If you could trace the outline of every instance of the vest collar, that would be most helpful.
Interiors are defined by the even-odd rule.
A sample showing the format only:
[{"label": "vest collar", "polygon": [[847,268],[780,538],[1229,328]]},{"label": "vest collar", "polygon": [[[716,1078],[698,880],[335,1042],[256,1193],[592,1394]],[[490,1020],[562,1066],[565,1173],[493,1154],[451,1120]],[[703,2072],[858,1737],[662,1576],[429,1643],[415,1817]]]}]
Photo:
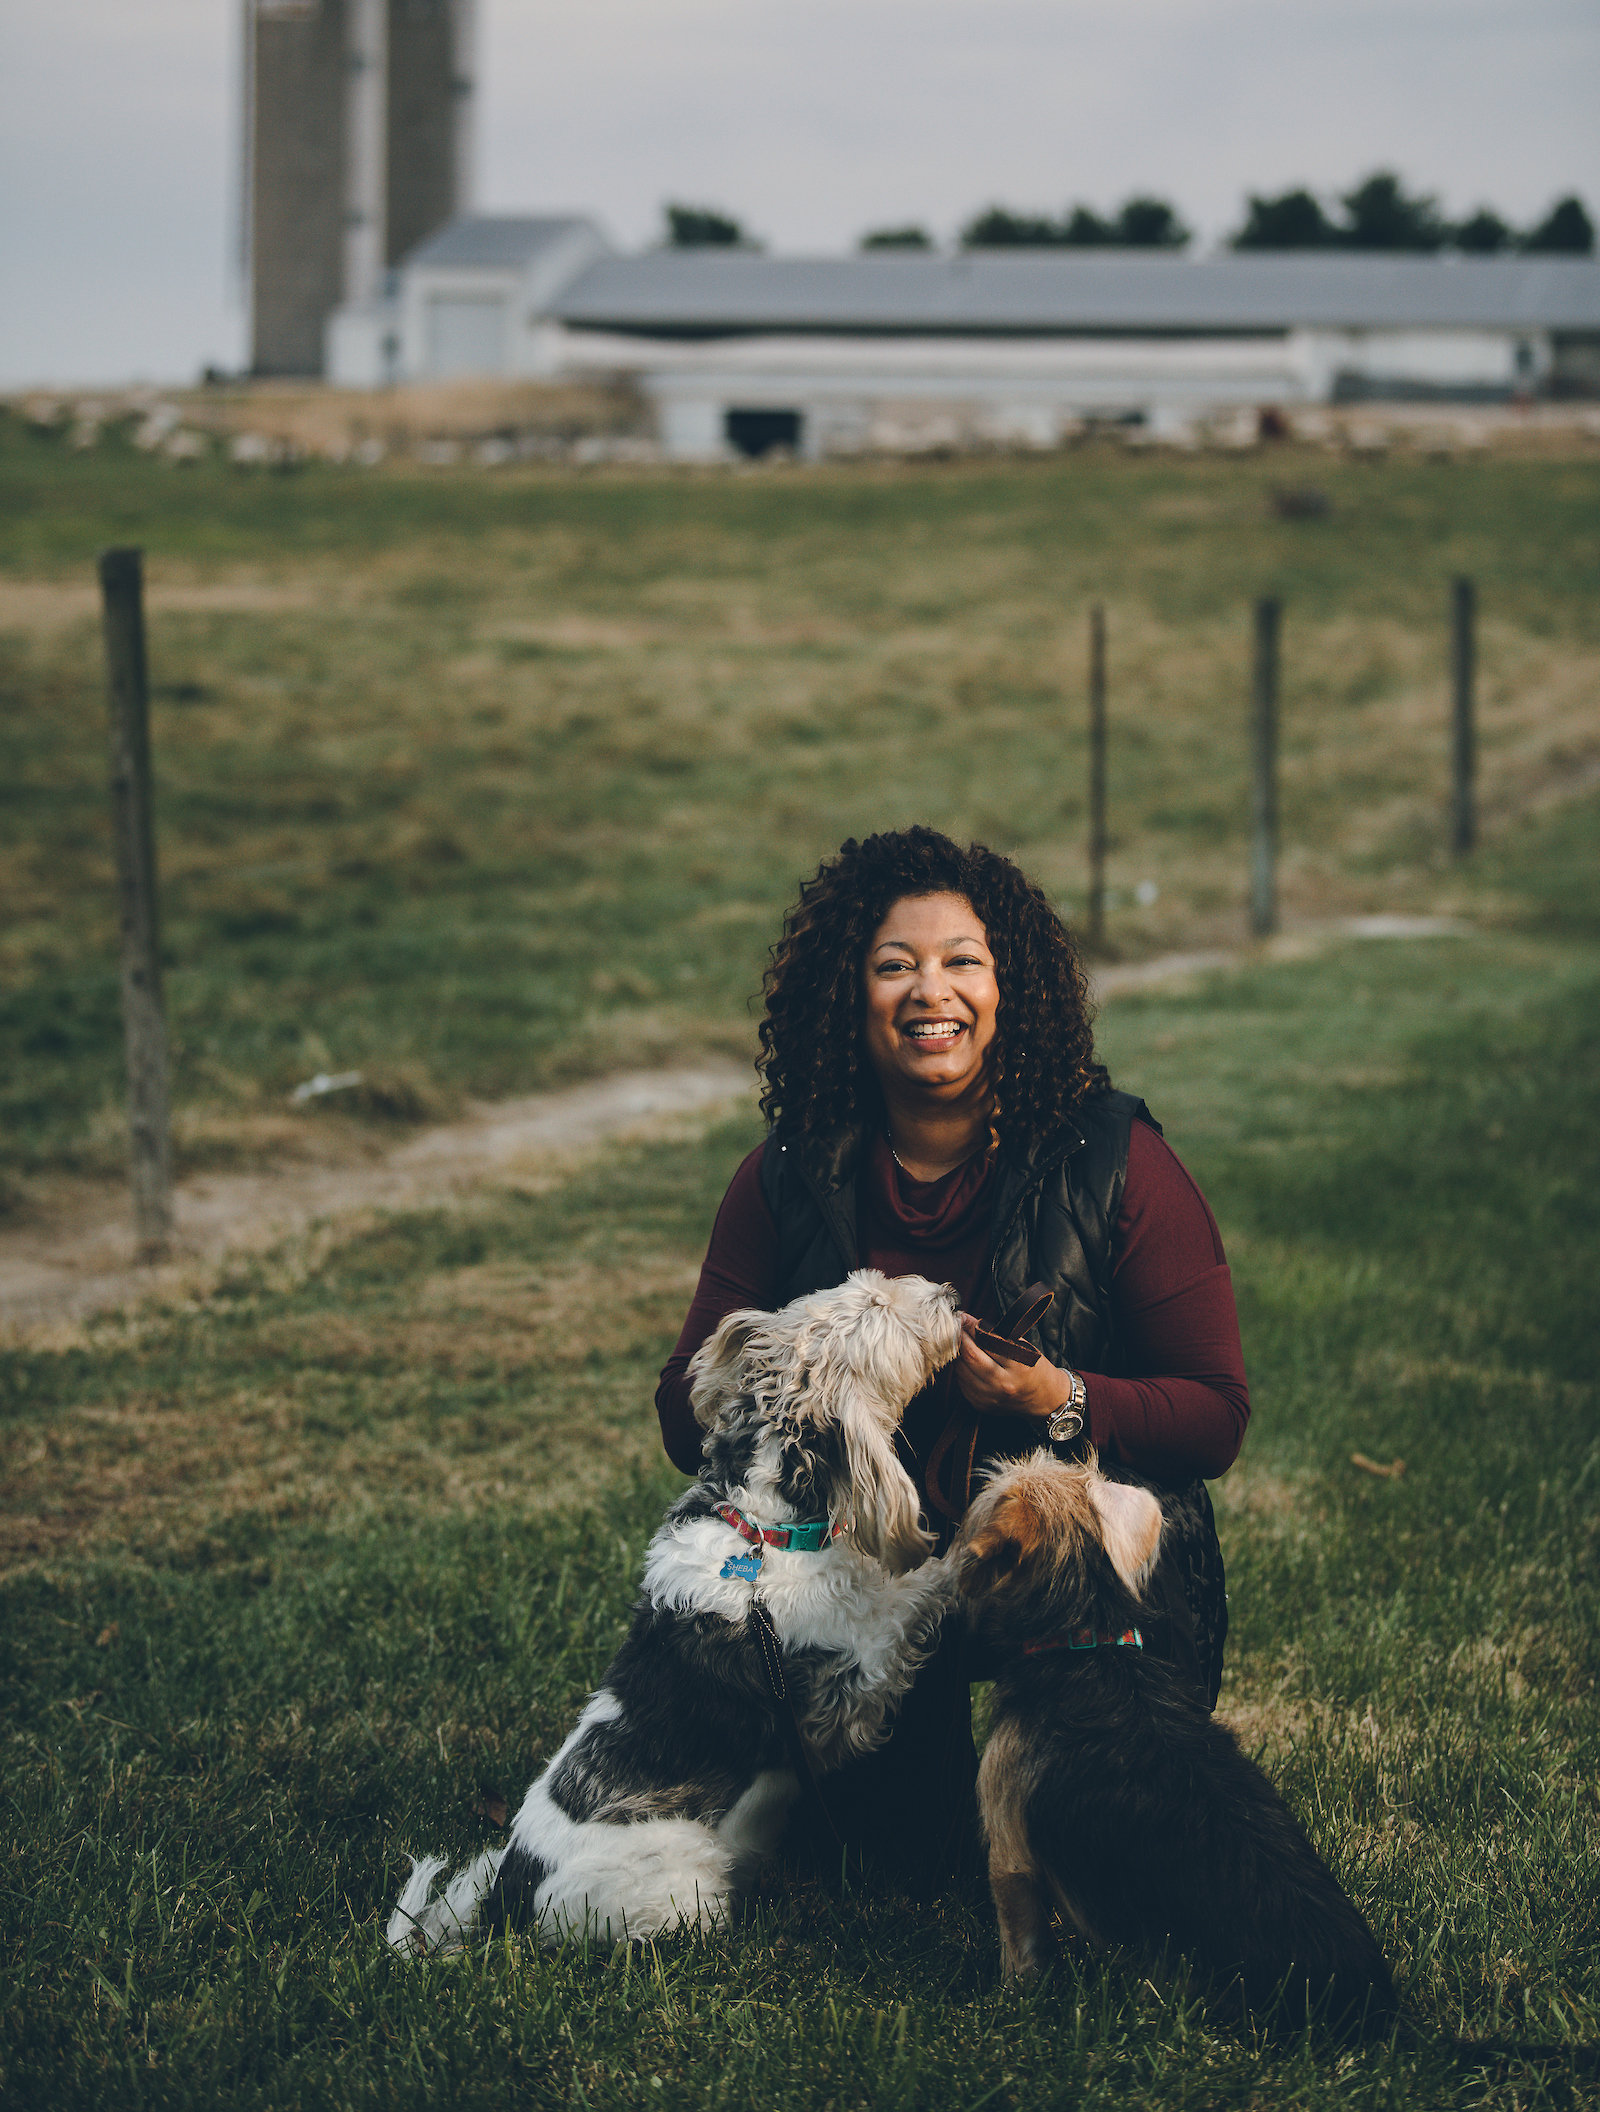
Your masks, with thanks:
[{"label": "vest collar", "polygon": [[1002,1146],[992,1190],[991,1211],[992,1243],[996,1248],[1024,1196],[1056,1167],[1082,1149],[1087,1139],[1084,1130],[1074,1122],[1068,1122],[1023,1157],[1015,1157]]},{"label": "vest collar", "polygon": [[854,1183],[869,1133],[865,1124],[853,1124],[829,1133],[804,1135],[782,1139],[780,1147],[795,1160],[820,1199],[832,1198]]}]

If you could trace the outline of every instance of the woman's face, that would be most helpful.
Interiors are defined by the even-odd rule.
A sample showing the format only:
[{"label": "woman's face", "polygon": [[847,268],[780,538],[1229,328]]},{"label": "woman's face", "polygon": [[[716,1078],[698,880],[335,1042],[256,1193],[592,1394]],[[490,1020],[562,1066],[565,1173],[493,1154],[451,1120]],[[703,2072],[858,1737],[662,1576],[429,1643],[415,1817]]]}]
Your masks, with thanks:
[{"label": "woman's face", "polygon": [[866,1041],[868,1056],[888,1101],[921,1092],[943,1101],[988,1091],[987,1052],[994,1038],[999,997],[993,958],[982,922],[963,896],[945,893],[904,898],[894,904],[869,942],[865,959]]}]

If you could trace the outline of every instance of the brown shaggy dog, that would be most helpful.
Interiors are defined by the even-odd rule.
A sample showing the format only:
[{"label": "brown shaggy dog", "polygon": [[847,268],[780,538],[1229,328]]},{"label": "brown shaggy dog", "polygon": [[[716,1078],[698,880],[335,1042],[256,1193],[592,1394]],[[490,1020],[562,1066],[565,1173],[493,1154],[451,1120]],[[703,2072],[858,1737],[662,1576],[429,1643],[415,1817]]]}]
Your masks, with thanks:
[{"label": "brown shaggy dog", "polygon": [[1178,1670],[1142,1648],[1140,1592],[1154,1564],[1163,1526],[1159,1504],[1147,1490],[1105,1479],[1095,1462],[1071,1466],[1043,1451],[998,1473],[970,1509],[953,1553],[974,1630],[999,1661],[991,1730],[978,1785],[1006,1975],[1036,1972],[1044,1961],[1052,1903],[1086,1941],[1181,1952],[1213,1988],[1259,2012],[1369,2035],[1387,2028],[1398,2002],[1377,1942],[1273,1787]]}]

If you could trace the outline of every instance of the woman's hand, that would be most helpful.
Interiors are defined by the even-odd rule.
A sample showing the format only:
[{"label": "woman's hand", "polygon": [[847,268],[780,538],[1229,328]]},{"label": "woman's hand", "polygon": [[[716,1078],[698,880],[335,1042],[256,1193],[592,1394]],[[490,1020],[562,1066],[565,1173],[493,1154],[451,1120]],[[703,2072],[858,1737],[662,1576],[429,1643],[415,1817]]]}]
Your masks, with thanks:
[{"label": "woman's hand", "polygon": [[979,1413],[1029,1417],[1044,1420],[1065,1404],[1071,1391],[1069,1375],[1042,1356],[1032,1367],[993,1359],[974,1341],[972,1331],[980,1324],[970,1315],[962,1314],[963,1337],[957,1360],[957,1383],[964,1397]]}]

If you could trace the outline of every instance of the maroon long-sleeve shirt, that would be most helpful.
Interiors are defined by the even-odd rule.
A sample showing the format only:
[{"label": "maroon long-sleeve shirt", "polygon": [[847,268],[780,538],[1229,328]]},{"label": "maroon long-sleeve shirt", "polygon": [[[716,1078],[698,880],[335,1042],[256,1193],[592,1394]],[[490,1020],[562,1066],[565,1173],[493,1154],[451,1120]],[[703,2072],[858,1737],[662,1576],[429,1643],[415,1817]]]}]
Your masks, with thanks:
[{"label": "maroon long-sleeve shirt", "polygon": [[[1110,1301],[1125,1372],[1115,1376],[1084,1370],[1089,1435],[1100,1451],[1156,1478],[1170,1481],[1223,1474],[1237,1456],[1249,1417],[1248,1394],[1231,1280],[1215,1218],[1181,1161],[1154,1129],[1137,1119],[1132,1126],[1123,1202],[1114,1229]],[[690,1403],[689,1360],[728,1312],[743,1307],[771,1309],[777,1294],[778,1238],[761,1188],[759,1147],[738,1168],[719,1210],[693,1302],[655,1396],[666,1452],[684,1472],[698,1473],[702,1446]],[[960,1169],[936,1183],[915,1182],[892,1162],[885,1146],[872,1156],[860,1185],[859,1226],[860,1262],[892,1276],[915,1272],[955,1284],[970,1311],[988,1260],[983,1168]],[[945,1424],[951,1392],[948,1372],[906,1414],[905,1435],[921,1469]]]}]

